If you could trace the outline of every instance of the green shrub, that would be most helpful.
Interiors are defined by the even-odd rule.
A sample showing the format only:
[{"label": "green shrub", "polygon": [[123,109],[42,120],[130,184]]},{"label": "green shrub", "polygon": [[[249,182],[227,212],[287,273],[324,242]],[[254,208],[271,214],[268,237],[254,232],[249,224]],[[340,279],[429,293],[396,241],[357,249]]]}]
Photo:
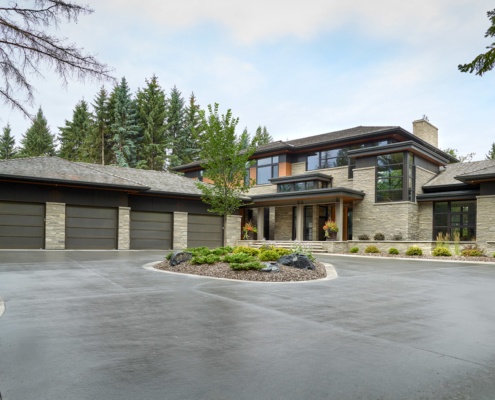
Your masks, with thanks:
[{"label": "green shrub", "polygon": [[399,250],[395,248],[391,248],[388,250],[388,254],[393,255],[397,255],[399,254]]},{"label": "green shrub", "polygon": [[385,238],[384,234],[380,233],[376,233],[374,236],[374,240],[379,241],[381,241],[385,239]]},{"label": "green shrub", "polygon": [[173,252],[172,252],[168,254],[167,253],[166,260],[170,260],[172,258]]},{"label": "green shrub", "polygon": [[258,249],[245,246],[237,246],[233,249],[232,253],[245,253],[257,257],[261,251]]},{"label": "green shrub", "polygon": [[210,254],[211,254],[211,250],[209,248],[202,246],[204,247],[190,248],[186,249],[183,251],[191,253],[193,256],[206,256]]},{"label": "green shrub", "polygon": [[293,254],[293,253],[302,255],[306,255],[312,262],[316,262],[316,258],[314,257],[310,248],[305,246],[303,243],[297,243],[296,245],[292,246],[292,247],[289,254]]},{"label": "green shrub", "polygon": [[259,258],[260,261],[275,261],[280,257],[278,252],[274,250],[265,250],[260,253]]},{"label": "green shrub", "polygon": [[208,254],[210,255],[203,256],[199,255],[195,256],[191,259],[191,263],[196,265],[205,264],[213,264],[220,261],[220,256],[219,256],[212,254]]},{"label": "green shrub", "polygon": [[380,251],[376,246],[372,245],[368,246],[367,246],[364,251],[366,253],[380,253]]},{"label": "green shrub", "polygon": [[291,254],[292,252],[291,250],[284,248],[276,247],[278,248],[274,248],[274,252],[275,251],[278,253],[279,257]]},{"label": "green shrub", "polygon": [[275,246],[268,244],[264,244],[260,247],[260,251],[272,250],[276,247]]},{"label": "green shrub", "polygon": [[350,254],[351,253],[357,253],[359,252],[359,248],[356,246],[349,249]]},{"label": "green shrub", "polygon": [[400,233],[394,233],[392,236],[393,240],[398,241],[402,240],[402,234]]},{"label": "green shrub", "polygon": [[218,247],[220,248],[216,248],[210,252],[212,253],[219,256],[222,256],[232,252],[232,248],[230,247]]},{"label": "green shrub", "polygon": [[254,257],[246,253],[240,252],[242,253],[234,253],[225,255],[224,259],[223,260],[228,263],[243,263],[255,261]]},{"label": "green shrub", "polygon": [[439,256],[443,256],[448,257],[452,256],[452,254],[448,248],[446,247],[437,247],[432,251],[432,255],[437,257]]},{"label": "green shrub", "polygon": [[358,239],[361,240],[369,240],[369,236],[365,234],[360,234],[362,235],[358,235]]},{"label": "green shrub", "polygon": [[419,256],[423,254],[422,249],[417,246],[412,246],[408,248],[406,252],[406,255],[411,256]]},{"label": "green shrub", "polygon": [[252,262],[244,263],[234,263],[230,264],[230,268],[237,271],[244,270],[259,270],[265,267],[264,266],[264,265],[256,261]]},{"label": "green shrub", "polygon": [[471,248],[469,249],[465,249],[461,251],[461,256],[466,257],[483,257],[484,255],[483,251],[481,249],[477,248]]}]

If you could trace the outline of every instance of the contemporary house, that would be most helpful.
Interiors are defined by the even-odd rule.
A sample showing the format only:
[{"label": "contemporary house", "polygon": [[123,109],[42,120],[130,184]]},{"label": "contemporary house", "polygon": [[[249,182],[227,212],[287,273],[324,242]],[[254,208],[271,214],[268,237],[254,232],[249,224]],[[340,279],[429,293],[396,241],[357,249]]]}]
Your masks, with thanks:
[{"label": "contemporary house", "polygon": [[[365,235],[372,239],[376,233],[382,233],[387,240],[418,241],[431,242],[441,233],[459,237],[461,241],[476,241],[485,248],[495,250],[495,161],[461,163],[438,148],[438,129],[425,118],[413,122],[412,134],[399,126],[359,127],[293,140],[275,142],[259,147],[252,158],[254,163],[247,172],[254,185],[249,192],[252,202],[244,210],[244,221],[253,220],[257,225],[259,239],[282,241],[324,241],[323,223],[329,218],[335,220],[339,228],[337,239],[339,243],[356,240]],[[201,163],[196,162],[176,168],[188,177],[202,179]]]},{"label": "contemporary house", "polygon": [[495,160],[461,163],[438,148],[438,129],[424,118],[413,122],[412,134],[399,126],[359,127],[293,140],[273,142],[258,148],[246,172],[252,184],[246,204],[240,214],[229,217],[224,231],[222,217],[209,214],[194,181],[203,179],[200,161],[175,168],[185,176],[171,173],[71,162],[55,157],[41,157],[0,161],[0,248],[67,249],[175,249],[198,246],[220,247],[224,233],[229,245],[233,245],[241,238],[241,224],[251,219],[257,226],[259,240],[320,242],[324,240],[323,223],[329,219],[336,221],[339,231],[335,242],[325,242],[325,249],[344,251],[365,235],[372,240],[377,233],[383,234],[385,239],[405,244],[422,243],[427,247],[441,233],[468,243],[475,241],[488,252],[495,252]]}]

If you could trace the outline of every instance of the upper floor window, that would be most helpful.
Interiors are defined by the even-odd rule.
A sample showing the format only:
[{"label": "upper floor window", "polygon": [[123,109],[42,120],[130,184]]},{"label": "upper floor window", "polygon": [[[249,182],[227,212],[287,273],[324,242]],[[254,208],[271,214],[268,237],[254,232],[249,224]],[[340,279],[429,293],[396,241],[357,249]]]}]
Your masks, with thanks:
[{"label": "upper floor window", "polygon": [[401,152],[390,154],[377,156],[376,167],[376,202],[411,201],[415,201],[415,178],[414,155],[408,152]]},{"label": "upper floor window", "polygon": [[279,157],[277,156],[270,157],[257,160],[256,173],[256,184],[267,184],[271,178],[275,178],[279,176]]},{"label": "upper floor window", "polygon": [[277,189],[278,193],[297,191],[313,190],[316,189],[328,188],[328,183],[321,181],[301,181],[303,182],[298,182],[284,183],[278,184]]}]

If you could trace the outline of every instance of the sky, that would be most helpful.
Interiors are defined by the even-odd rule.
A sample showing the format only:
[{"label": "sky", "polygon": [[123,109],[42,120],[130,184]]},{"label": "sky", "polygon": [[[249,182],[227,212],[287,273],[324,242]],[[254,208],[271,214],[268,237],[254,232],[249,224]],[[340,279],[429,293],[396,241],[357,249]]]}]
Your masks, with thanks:
[{"label": "sky", "polygon": [[[239,134],[245,126],[253,134],[258,125],[265,126],[275,140],[295,139],[358,126],[400,126],[412,133],[412,122],[425,116],[439,129],[439,148],[456,148],[460,155],[475,153],[473,160],[483,160],[495,139],[495,69],[482,77],[457,71],[458,64],[470,62],[494,40],[483,36],[490,25],[486,13],[495,7],[492,0],[416,0],[408,2],[393,0],[304,0],[252,0],[246,3],[227,0],[149,0],[139,3],[129,0],[85,0],[95,13],[80,16],[78,23],[61,23],[55,34],[83,48],[114,69],[112,74],[118,80],[125,76],[133,92],[145,86],[145,80],[155,75],[167,94],[176,85],[186,101],[193,91],[203,109],[209,104],[219,103],[221,112],[231,109],[234,116],[239,118]],[[33,115],[41,105],[53,134],[71,118],[76,103],[82,99],[91,102],[102,85],[111,91],[113,82],[70,82],[65,88],[54,72],[47,68],[43,71],[44,79],[31,79],[37,90],[31,110]],[[18,144],[31,122],[0,102],[0,128],[9,122]]]}]

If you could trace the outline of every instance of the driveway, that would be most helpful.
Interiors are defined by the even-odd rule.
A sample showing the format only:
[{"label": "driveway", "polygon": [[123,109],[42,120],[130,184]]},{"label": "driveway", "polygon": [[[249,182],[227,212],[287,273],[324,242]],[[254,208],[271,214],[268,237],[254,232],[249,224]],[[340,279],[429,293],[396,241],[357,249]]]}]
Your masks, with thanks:
[{"label": "driveway", "polygon": [[164,258],[164,252],[0,251],[0,294],[7,308],[0,320],[0,391],[2,400],[163,399],[298,399],[394,399],[494,400],[495,389],[495,265],[432,262],[329,256],[320,257],[335,266],[340,278],[331,281],[279,284],[235,282],[154,272],[141,268],[144,264]]}]

